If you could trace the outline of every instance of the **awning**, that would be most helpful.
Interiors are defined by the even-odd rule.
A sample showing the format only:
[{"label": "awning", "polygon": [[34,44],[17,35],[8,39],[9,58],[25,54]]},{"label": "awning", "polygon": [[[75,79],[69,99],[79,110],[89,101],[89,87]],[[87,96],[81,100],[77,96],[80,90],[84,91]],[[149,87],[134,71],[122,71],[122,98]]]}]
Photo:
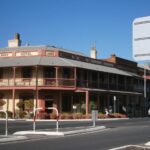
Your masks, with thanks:
[{"label": "awning", "polygon": [[91,70],[103,72],[117,74],[127,76],[134,76],[141,77],[137,74],[133,74],[135,73],[125,71],[117,68],[106,66],[98,64],[89,63],[80,61],[74,60],[58,57],[46,57],[42,56],[40,57],[31,57],[9,58],[1,58],[0,61],[0,67],[14,67],[21,66],[34,66],[38,65],[47,66],[55,66],[70,67],[74,67],[86,69]]}]

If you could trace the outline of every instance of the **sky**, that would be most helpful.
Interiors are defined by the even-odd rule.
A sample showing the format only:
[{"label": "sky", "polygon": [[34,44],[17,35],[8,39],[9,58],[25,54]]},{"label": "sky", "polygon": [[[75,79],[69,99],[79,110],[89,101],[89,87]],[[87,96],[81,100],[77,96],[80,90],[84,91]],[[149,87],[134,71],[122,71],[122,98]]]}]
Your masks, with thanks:
[{"label": "sky", "polygon": [[50,45],[66,49],[84,53],[85,55],[90,56],[90,50],[95,42],[98,53],[98,58],[101,59],[110,57],[111,54],[115,54],[119,57],[125,58],[126,59],[133,60],[132,55],[132,23],[135,18],[146,16],[150,16],[150,0],[0,0],[0,48],[7,47],[8,40],[13,39],[16,32],[21,34],[22,45],[30,44],[31,45]]}]

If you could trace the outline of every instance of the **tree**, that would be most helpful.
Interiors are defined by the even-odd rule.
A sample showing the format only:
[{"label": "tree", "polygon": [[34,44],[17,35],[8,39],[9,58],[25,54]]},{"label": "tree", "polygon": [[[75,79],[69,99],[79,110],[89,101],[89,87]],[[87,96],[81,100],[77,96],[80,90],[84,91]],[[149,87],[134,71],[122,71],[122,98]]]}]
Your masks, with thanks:
[{"label": "tree", "polygon": [[21,100],[16,104],[19,109],[22,110],[24,109],[24,104],[23,100]]},{"label": "tree", "polygon": [[30,99],[29,100],[25,100],[24,103],[25,110],[29,111],[33,109],[34,105],[34,100]]}]

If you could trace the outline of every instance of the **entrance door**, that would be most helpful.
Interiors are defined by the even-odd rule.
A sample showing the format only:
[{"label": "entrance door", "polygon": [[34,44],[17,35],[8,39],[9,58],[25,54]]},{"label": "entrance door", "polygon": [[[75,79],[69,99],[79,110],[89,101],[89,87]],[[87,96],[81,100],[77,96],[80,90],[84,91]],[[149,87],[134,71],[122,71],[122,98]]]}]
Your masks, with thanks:
[{"label": "entrance door", "polygon": [[[52,107],[53,107],[53,99],[45,99],[45,108]],[[48,113],[52,113],[52,110],[46,109],[47,114]]]}]

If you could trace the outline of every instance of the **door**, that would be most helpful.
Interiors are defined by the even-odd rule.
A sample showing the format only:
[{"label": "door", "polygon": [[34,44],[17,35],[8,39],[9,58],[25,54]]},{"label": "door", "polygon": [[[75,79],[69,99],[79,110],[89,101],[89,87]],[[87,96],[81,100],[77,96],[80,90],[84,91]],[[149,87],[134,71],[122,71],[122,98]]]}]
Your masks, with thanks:
[{"label": "door", "polygon": [[45,108],[47,113],[52,113],[53,110],[46,109],[46,108],[51,107],[53,107],[53,99],[52,98],[50,99],[45,99]]}]

